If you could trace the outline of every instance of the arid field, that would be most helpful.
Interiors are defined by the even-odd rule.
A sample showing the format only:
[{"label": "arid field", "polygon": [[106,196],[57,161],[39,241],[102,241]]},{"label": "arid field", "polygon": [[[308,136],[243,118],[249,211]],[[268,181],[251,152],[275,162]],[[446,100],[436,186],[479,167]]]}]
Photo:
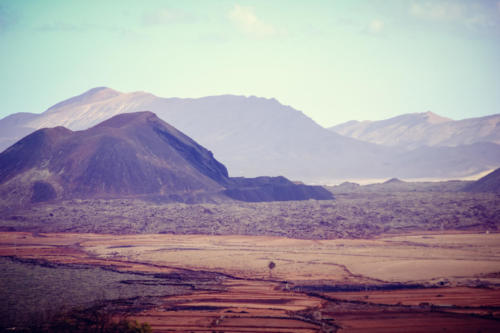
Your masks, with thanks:
[{"label": "arid field", "polygon": [[[109,290],[101,295],[101,299],[116,304],[120,300],[130,302],[128,316],[142,322],[148,322],[156,332],[359,332],[369,328],[371,332],[438,332],[444,328],[456,332],[497,332],[500,327],[500,233],[429,233],[401,236],[387,236],[371,239],[306,240],[264,236],[221,236],[156,234],[122,235],[58,233],[36,234],[24,232],[5,232],[0,235],[0,255],[5,258],[1,266],[21,265],[55,272],[79,269],[99,277],[103,285],[81,284],[77,287]],[[51,302],[40,296],[37,304],[25,303],[24,308],[34,319],[42,304]],[[1,278],[4,289],[20,281],[7,274]],[[78,302],[75,296],[60,306],[84,305],[93,300]],[[40,292],[28,283],[23,292],[27,294]],[[72,289],[69,285],[58,297],[62,298]],[[6,318],[15,323],[16,315],[11,314]],[[267,265],[272,261],[277,265],[271,270]],[[39,279],[51,278],[46,271]]]}]

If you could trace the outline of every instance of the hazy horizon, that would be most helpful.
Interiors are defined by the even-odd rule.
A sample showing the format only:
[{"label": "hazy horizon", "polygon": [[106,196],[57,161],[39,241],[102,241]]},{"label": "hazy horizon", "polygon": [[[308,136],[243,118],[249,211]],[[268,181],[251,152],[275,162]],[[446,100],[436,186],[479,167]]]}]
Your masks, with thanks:
[{"label": "hazy horizon", "polygon": [[3,78],[0,87],[0,117],[17,112],[40,113],[58,102],[97,86],[106,86],[123,92],[146,91],[162,97],[192,98],[228,94],[273,98],[302,112],[326,128],[349,120],[379,120],[406,113],[432,112],[455,120],[499,113],[500,107],[500,17],[500,1],[335,1],[291,2],[279,1],[232,1],[202,2],[150,1],[143,3],[132,1],[58,1],[28,2],[0,0],[0,72]]},{"label": "hazy horizon", "polygon": [[[151,94],[159,98],[174,99],[178,98],[181,99],[199,99],[217,97],[231,96],[247,98],[260,98],[270,100],[275,100],[281,105],[290,107],[305,114],[305,115],[309,117],[311,116],[301,110],[297,110],[293,105],[289,105],[273,97],[267,97],[244,94],[222,94],[192,97],[163,96],[152,94],[151,92],[142,90],[128,91],[122,91],[112,88],[114,87],[100,86],[98,87],[92,87],[73,96],[69,96],[61,100],[55,102],[46,108],[40,111],[31,113],[40,114],[54,107],[63,102],[87,93],[95,89],[110,89],[121,94],[134,94],[138,93]],[[330,126],[325,126],[318,124],[327,129],[334,126],[343,124],[350,121],[361,121],[359,122],[368,121],[378,121],[396,117],[403,115],[416,114],[422,114],[431,113],[441,117],[450,119],[452,121],[458,121],[473,118],[478,118],[498,115],[500,112],[463,118],[453,118],[445,117],[439,113],[428,110],[420,112],[406,113],[391,115],[385,118],[369,119],[351,119],[338,123],[333,124]],[[15,112],[4,116],[7,116],[18,112]],[[312,120],[316,122],[313,118]]]}]

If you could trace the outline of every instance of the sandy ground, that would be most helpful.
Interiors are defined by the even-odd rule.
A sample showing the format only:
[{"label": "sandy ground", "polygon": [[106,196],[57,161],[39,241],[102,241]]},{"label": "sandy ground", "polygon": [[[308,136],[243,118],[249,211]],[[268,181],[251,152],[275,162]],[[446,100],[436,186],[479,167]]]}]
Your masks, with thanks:
[{"label": "sandy ground", "polygon": [[380,280],[395,282],[425,282],[443,278],[460,280],[490,273],[500,272],[500,234],[442,234],[444,235],[400,236],[369,240],[300,240],[276,237],[252,236],[214,236],[180,235],[129,236],[92,239],[80,242],[81,247],[100,258],[121,259],[194,269],[214,270],[243,278],[269,278],[268,262],[273,261],[276,265],[272,272],[272,278],[282,280],[330,280],[344,283],[350,281]]},{"label": "sandy ground", "polygon": [[[441,182],[454,180],[473,181],[478,180],[497,169],[490,169],[474,174],[461,177],[455,177],[449,178],[445,177],[433,178],[405,178],[400,180],[408,182]],[[327,184],[330,185],[336,185],[340,184],[344,182],[351,182],[356,183],[362,185],[377,184],[382,183],[388,180],[388,178],[346,178],[348,179],[329,180],[325,180],[314,184],[321,185]]]}]

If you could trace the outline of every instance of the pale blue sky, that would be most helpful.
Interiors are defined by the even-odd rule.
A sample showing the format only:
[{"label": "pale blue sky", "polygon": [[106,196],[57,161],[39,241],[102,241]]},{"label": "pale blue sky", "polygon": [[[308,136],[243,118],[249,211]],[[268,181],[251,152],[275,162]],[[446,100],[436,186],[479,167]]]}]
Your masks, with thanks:
[{"label": "pale blue sky", "polygon": [[71,1],[0,0],[0,117],[17,112],[41,112],[57,102],[97,86],[107,86],[123,92],[142,90],[164,97],[195,97],[224,94],[253,95],[274,98],[303,112],[322,125],[329,126],[352,119],[382,119],[404,113],[430,111],[455,119],[474,117],[500,112],[500,1],[445,0],[423,1],[410,0],[282,1],[275,0],[231,1],[134,1],[130,0],[110,1],[101,0]]}]

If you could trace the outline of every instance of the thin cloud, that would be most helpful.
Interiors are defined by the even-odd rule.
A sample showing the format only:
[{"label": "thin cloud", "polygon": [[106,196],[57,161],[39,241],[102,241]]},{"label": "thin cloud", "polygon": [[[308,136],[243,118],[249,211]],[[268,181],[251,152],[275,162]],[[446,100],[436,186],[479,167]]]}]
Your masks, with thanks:
[{"label": "thin cloud", "polygon": [[142,23],[145,25],[157,25],[168,24],[172,22],[175,18],[174,14],[171,10],[167,9],[159,9],[161,10],[152,11],[144,14],[142,18]]},{"label": "thin cloud", "polygon": [[256,16],[252,7],[248,7],[237,5],[235,5],[228,14],[229,19],[242,31],[247,34],[257,36],[272,36],[277,33],[276,29],[271,25],[263,21]]},{"label": "thin cloud", "polygon": [[439,21],[452,21],[462,19],[465,11],[465,6],[462,4],[454,2],[440,2],[434,1],[432,2],[415,2],[411,4],[410,9],[411,14],[419,18],[434,20]]},{"label": "thin cloud", "polygon": [[419,1],[417,2],[412,2],[409,10],[411,15],[419,19],[441,23],[445,23],[465,26],[467,28],[473,30],[485,30],[497,28],[500,24],[500,19],[498,15],[493,15],[492,4],[500,11],[500,0],[496,4],[491,2],[441,1]]},{"label": "thin cloud", "polygon": [[142,17],[142,24],[145,26],[150,26],[169,25],[174,23],[191,22],[194,20],[192,16],[182,10],[170,8],[161,8],[153,11],[146,12]]},{"label": "thin cloud", "polygon": [[374,33],[372,34],[377,34],[382,32],[384,28],[384,22],[380,20],[376,19],[375,19],[371,21],[368,27],[369,32]]}]

